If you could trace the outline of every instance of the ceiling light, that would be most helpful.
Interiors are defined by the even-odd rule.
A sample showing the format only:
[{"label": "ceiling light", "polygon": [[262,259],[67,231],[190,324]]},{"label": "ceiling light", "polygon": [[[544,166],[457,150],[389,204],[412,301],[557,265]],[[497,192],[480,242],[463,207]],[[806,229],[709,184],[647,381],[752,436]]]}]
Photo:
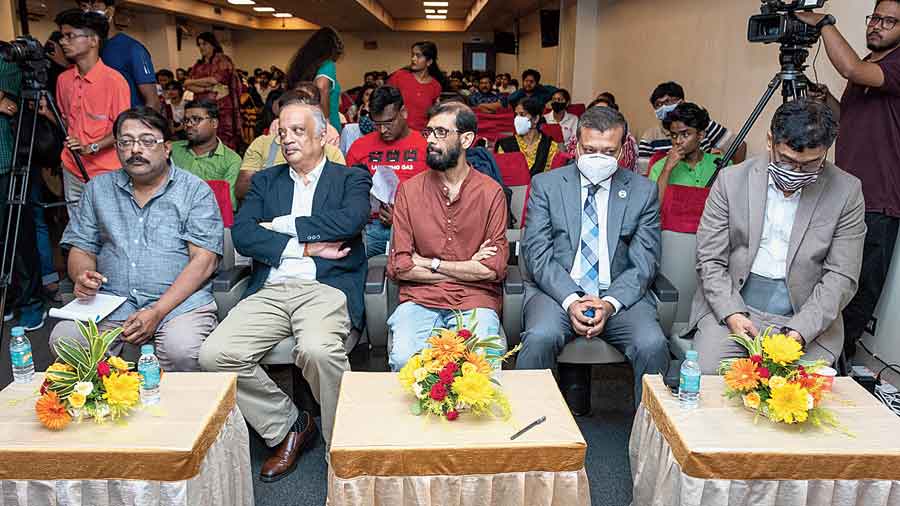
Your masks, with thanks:
[{"label": "ceiling light", "polygon": [[449,2],[445,1],[424,1],[423,3],[424,7],[447,7],[449,6]]},{"label": "ceiling light", "polygon": [[228,3],[234,5],[254,5],[256,2],[253,0],[228,0]]},{"label": "ceiling light", "polygon": [[443,20],[447,19],[447,15],[425,15],[426,19],[437,20]]},{"label": "ceiling light", "polygon": [[436,14],[436,11],[433,9],[425,9],[425,13],[428,14]]},{"label": "ceiling light", "polygon": [[439,9],[435,12],[438,14],[447,14],[448,12],[448,10],[446,9]]},{"label": "ceiling light", "polygon": [[253,10],[257,12],[275,12],[275,9],[272,7],[253,7]]},{"label": "ceiling light", "polygon": [[277,18],[290,18],[294,16],[290,13],[276,12],[277,13],[273,13],[273,16]]}]

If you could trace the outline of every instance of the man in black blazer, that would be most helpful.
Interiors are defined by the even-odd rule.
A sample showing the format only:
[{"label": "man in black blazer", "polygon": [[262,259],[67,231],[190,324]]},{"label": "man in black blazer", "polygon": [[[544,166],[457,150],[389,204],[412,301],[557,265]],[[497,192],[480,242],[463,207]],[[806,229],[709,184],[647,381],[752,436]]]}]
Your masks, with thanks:
[{"label": "man in black blazer", "polygon": [[293,470],[300,452],[314,439],[316,427],[310,413],[298,411],[289,397],[282,392],[259,365],[260,359],[283,339],[296,337],[295,364],[300,368],[322,410],[322,430],[325,441],[329,445],[342,373],[350,369],[343,343],[351,328],[363,328],[363,292],[367,263],[361,234],[369,219],[369,194],[371,183],[369,172],[328,162],[324,155],[326,120],[317,106],[295,101],[281,105],[278,133],[287,163],[256,173],[231,230],[237,251],[254,259],[253,274],[243,299],[205,342],[200,352],[200,365],[206,371],[229,371],[238,373],[238,405],[249,424],[276,450],[261,468],[261,480],[268,483],[282,478]]}]

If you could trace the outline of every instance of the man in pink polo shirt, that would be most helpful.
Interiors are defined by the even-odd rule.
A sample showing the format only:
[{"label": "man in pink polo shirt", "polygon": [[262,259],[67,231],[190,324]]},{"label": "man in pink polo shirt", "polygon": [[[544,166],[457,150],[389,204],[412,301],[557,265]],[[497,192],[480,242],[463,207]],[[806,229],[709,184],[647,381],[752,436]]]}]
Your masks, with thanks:
[{"label": "man in pink polo shirt", "polygon": [[68,131],[62,155],[65,197],[69,202],[79,200],[86,184],[71,152],[78,152],[89,177],[119,169],[122,165],[118,159],[114,146],[113,125],[118,115],[130,107],[130,91],[127,83],[120,73],[104,64],[99,56],[102,44],[107,36],[109,25],[105,16],[95,12],[83,12],[79,9],[72,9],[63,12],[56,17],[62,36],[60,43],[64,56],[75,64],[58,77],[56,94],[60,111]]}]

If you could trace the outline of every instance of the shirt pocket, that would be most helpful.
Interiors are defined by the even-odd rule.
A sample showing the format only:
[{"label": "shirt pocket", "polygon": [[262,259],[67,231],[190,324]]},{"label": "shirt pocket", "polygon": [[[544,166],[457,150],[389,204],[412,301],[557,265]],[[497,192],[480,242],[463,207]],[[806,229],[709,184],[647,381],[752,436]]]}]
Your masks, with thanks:
[{"label": "shirt pocket", "polygon": [[84,114],[83,129],[88,141],[92,143],[98,141],[110,133],[112,129],[112,122],[106,114],[90,112],[96,108],[89,108]]}]

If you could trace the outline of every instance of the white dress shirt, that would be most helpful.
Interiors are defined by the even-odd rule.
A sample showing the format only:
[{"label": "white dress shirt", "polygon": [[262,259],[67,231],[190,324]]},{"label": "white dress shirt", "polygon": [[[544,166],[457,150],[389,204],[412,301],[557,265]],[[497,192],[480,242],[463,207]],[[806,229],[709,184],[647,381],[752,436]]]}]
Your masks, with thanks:
[{"label": "white dress shirt", "polygon": [[294,169],[289,169],[290,176],[294,183],[291,214],[277,217],[272,220],[272,230],[291,236],[282,254],[280,267],[271,269],[266,282],[267,285],[293,280],[312,281],[316,279],[316,266],[312,258],[304,256],[304,245],[298,242],[295,221],[297,217],[306,217],[311,216],[314,195],[326,161],[324,156],[313,170],[305,176],[301,176]]},{"label": "white dress shirt", "polygon": [[[612,177],[600,183],[600,187],[595,194],[595,208],[597,212],[599,231],[598,244],[596,248],[598,260],[598,286],[601,291],[607,289],[611,283],[610,262],[608,246],[608,205]],[[579,282],[582,276],[581,268],[582,254],[580,244],[584,230],[580,230],[573,265],[570,271],[570,275],[575,282]],[[588,195],[588,188],[592,183],[580,174],[581,190],[581,212],[584,213],[584,203]],[[563,309],[567,312],[570,305],[580,298],[574,293],[568,296],[562,303]],[[614,314],[618,313],[623,305],[613,297],[606,296],[601,299],[610,302],[614,308]],[[582,229],[586,224],[582,219]]]},{"label": "white dress shirt", "polygon": [[791,233],[799,203],[802,190],[795,191],[790,197],[785,197],[783,192],[777,188],[770,175],[768,180],[765,219],[759,247],[751,269],[752,273],[771,279],[786,279],[787,258]]},{"label": "white dress shirt", "polygon": [[563,134],[563,144],[567,144],[577,133],[577,127],[579,118],[573,114],[566,112],[565,113],[562,120],[557,123],[554,117],[554,113],[551,111],[544,116],[548,124],[559,124]]}]

